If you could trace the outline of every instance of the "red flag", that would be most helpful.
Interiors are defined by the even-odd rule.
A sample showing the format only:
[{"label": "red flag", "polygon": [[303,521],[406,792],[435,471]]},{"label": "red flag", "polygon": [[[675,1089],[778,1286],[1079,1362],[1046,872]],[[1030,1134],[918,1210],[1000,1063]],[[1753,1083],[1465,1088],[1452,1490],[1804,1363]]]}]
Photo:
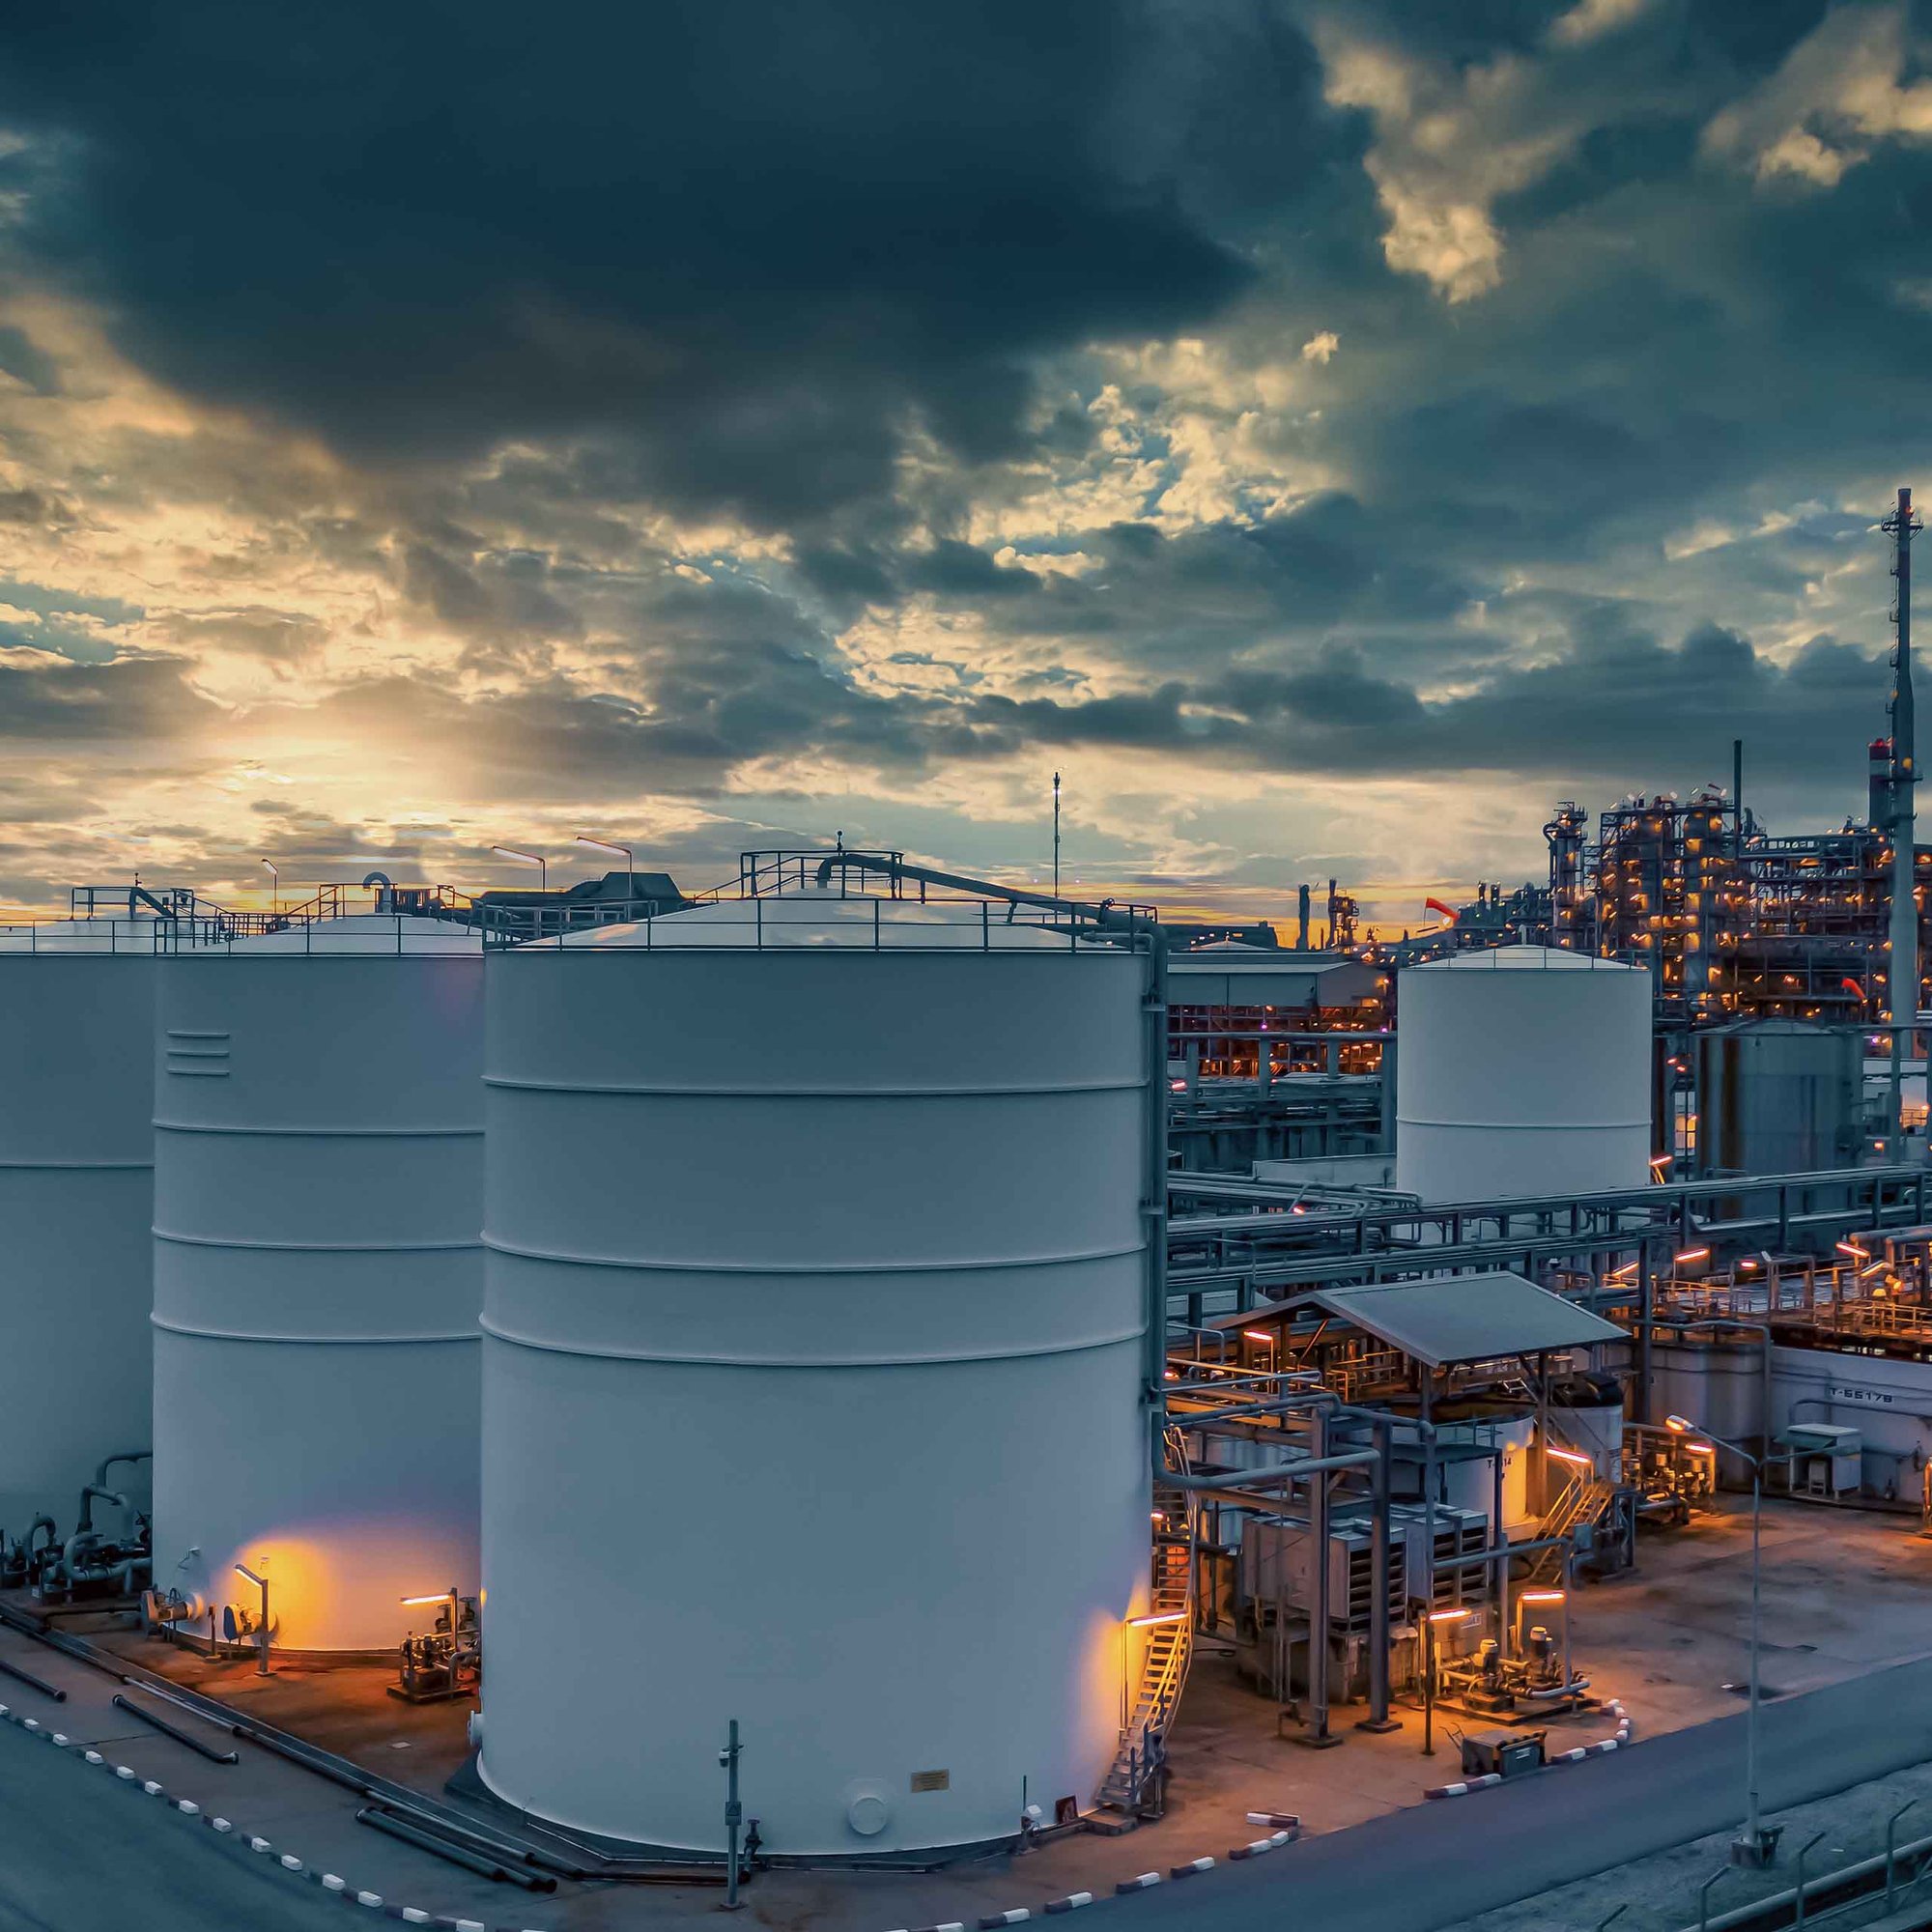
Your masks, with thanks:
[{"label": "red flag", "polygon": [[1425,897],[1425,909],[1432,909],[1439,912],[1448,923],[1453,923],[1457,922],[1459,915],[1456,909],[1434,897]]}]

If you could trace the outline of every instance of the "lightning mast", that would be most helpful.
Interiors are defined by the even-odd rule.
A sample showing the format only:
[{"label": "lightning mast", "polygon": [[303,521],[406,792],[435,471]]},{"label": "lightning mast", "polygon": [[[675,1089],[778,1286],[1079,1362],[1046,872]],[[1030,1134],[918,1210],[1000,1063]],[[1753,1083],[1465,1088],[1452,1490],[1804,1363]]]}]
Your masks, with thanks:
[{"label": "lightning mast", "polygon": [[1906,1150],[1902,1122],[1902,1073],[1906,1041],[1914,1031],[1918,1009],[1918,918],[1916,895],[1916,834],[1913,790],[1917,779],[1910,643],[1911,598],[1910,543],[1922,526],[1913,508],[1911,489],[1899,488],[1894,511],[1879,526],[1893,541],[1891,572],[1897,584],[1892,618],[1896,632],[1894,687],[1891,699],[1891,810],[1892,873],[1889,923],[1890,1048],[1889,1053],[1888,1155],[1895,1161],[1904,1159]]}]

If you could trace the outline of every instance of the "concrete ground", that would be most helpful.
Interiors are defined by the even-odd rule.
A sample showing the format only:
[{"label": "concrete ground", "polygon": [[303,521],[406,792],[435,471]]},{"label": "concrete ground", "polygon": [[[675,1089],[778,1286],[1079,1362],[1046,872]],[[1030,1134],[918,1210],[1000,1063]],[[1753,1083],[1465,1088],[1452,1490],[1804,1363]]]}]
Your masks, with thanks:
[{"label": "concrete ground", "polygon": [[[1272,1706],[1236,1683],[1228,1659],[1203,1651],[1173,1741],[1174,1788],[1168,1817],[1122,1838],[1080,1835],[1027,1854],[923,1876],[780,1871],[760,1876],[747,1894],[752,1923],[872,1931],[975,1918],[1081,1889],[1108,1894],[1117,1879],[1228,1850],[1256,1836],[1248,1810],[1297,1812],[1311,1833],[1331,1833],[1418,1805],[1425,1788],[1459,1776],[1453,1746],[1441,1737],[1436,1758],[1421,1757],[1419,1717],[1405,1710],[1400,1732],[1373,1738],[1351,1728],[1361,1707],[1336,1709],[1341,1747],[1317,1753],[1276,1736]],[[112,1679],[0,1631],[0,1652],[71,1690],[57,1720],[71,1734],[113,1739],[126,1763],[203,1803],[218,1798],[247,1828],[293,1846],[304,1860],[331,1861],[353,1882],[435,1911],[558,1931],[680,1922],[717,1909],[715,1889],[568,1887],[544,1899],[510,1893],[355,1825],[351,1795],[245,1746],[240,1768],[213,1768],[111,1710]],[[1642,1740],[1739,1712],[1747,1658],[1748,1526],[1731,1507],[1679,1531],[1644,1536],[1638,1575],[1576,1593],[1574,1649],[1597,1692],[1623,1698]],[[1777,1698],[1932,1651],[1932,1544],[1917,1539],[1913,1520],[1777,1501],[1767,1506],[1764,1545],[1767,1694]],[[166,1646],[97,1631],[96,1640],[432,1796],[467,1755],[462,1704],[408,1708],[385,1695],[386,1668],[286,1665],[265,1683],[246,1662],[213,1663]],[[1551,1727],[1553,1747],[1607,1735],[1609,1720],[1589,1714]],[[35,1712],[35,1692],[0,1685],[0,1700]],[[1587,1765],[1548,1775],[1553,1780],[1589,1776]],[[1480,1805],[1498,1793],[1450,1804]]]}]

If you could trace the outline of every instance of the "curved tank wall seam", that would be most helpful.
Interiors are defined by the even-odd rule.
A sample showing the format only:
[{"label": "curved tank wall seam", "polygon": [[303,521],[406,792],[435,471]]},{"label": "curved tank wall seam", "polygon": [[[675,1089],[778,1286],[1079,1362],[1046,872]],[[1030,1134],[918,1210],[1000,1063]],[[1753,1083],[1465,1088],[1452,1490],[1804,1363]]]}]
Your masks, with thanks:
[{"label": "curved tank wall seam", "polygon": [[1110,1348],[1141,1338],[1141,1324],[1097,1336],[1004,1350],[952,1350],[929,1353],[883,1353],[809,1356],[793,1353],[781,1360],[769,1355],[724,1351],[707,1353],[648,1350],[612,1346],[572,1343],[534,1336],[483,1319],[482,1333],[519,1347],[559,1353],[645,1362],[671,1362],[716,1366],[767,1368],[777,1370],[838,1368],[880,1368],[913,1364],[1011,1360]]},{"label": "curved tank wall seam", "polygon": [[[601,1254],[578,1253],[490,1239],[480,1244],[489,1252],[533,1261],[557,1262],[573,1266],[603,1267],[639,1272],[817,1276],[826,1270],[810,1263],[720,1262],[681,1259],[674,1262],[644,1261]],[[1139,1241],[1106,1247],[1013,1258],[948,1259],[926,1262],[896,1260],[843,1264],[839,1273],[925,1273],[1003,1269],[1016,1265],[1032,1267],[1073,1266],[1087,1262],[1112,1260],[1145,1252],[1145,1243]]]},{"label": "curved tank wall seam", "polygon": [[481,1244],[473,1241],[365,1242],[280,1242],[259,1238],[225,1238],[193,1235],[157,1228],[153,1229],[154,1239],[173,1246],[252,1250],[288,1253],[358,1254],[479,1252]]}]

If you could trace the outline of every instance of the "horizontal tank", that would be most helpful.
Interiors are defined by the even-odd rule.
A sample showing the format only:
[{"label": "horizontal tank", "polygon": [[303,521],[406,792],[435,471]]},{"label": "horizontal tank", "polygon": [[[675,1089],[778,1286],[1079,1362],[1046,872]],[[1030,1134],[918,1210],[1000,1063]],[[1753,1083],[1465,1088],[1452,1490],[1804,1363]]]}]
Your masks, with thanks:
[{"label": "horizontal tank", "polygon": [[401,1599],[478,1586],[478,1316],[480,1290],[482,954],[476,935],[431,919],[363,915],[185,953],[162,962],[155,1145],[155,1582],[208,1605],[260,1606],[237,1564],[268,1577],[276,1641],[295,1652],[387,1649],[427,1618]]},{"label": "horizontal tank", "polygon": [[[0,928],[0,1227],[5,1229],[7,1263],[0,1279],[0,1353],[7,1365],[0,1417],[0,1530],[22,1539],[36,1514],[51,1515],[64,1534],[75,1524],[81,1491],[106,1458],[148,1449],[151,1436],[151,1270],[153,1039],[157,934],[153,921],[101,919]],[[112,1485],[146,1506],[147,1468],[124,1463],[110,1472]]]},{"label": "horizontal tank", "polygon": [[976,1844],[1016,1833],[1023,1802],[1092,1804],[1113,1756],[1148,1591],[1150,1479],[1144,1406],[1147,957],[962,907],[806,894],[716,905],[490,959],[484,1402],[485,1690],[480,1776],[505,1803],[584,1832],[705,1853],[724,1847],[720,1750],[732,1719],[743,1725],[745,1807],[774,1853],[843,1856]]},{"label": "horizontal tank", "polygon": [[1740,1022],[1697,1036],[1699,1094],[1698,1164],[1704,1174],[1805,1173],[1857,1164],[1862,1150],[1861,1127],[1862,1039],[1858,1034],[1825,1029],[1794,1020],[1775,1018]]},{"label": "horizontal tank", "polygon": [[1568,1194],[1642,1186],[1650,1154],[1651,980],[1641,969],[1563,950],[1516,946],[1462,952],[1402,972],[1399,979],[1396,1187],[1430,1203]]}]

